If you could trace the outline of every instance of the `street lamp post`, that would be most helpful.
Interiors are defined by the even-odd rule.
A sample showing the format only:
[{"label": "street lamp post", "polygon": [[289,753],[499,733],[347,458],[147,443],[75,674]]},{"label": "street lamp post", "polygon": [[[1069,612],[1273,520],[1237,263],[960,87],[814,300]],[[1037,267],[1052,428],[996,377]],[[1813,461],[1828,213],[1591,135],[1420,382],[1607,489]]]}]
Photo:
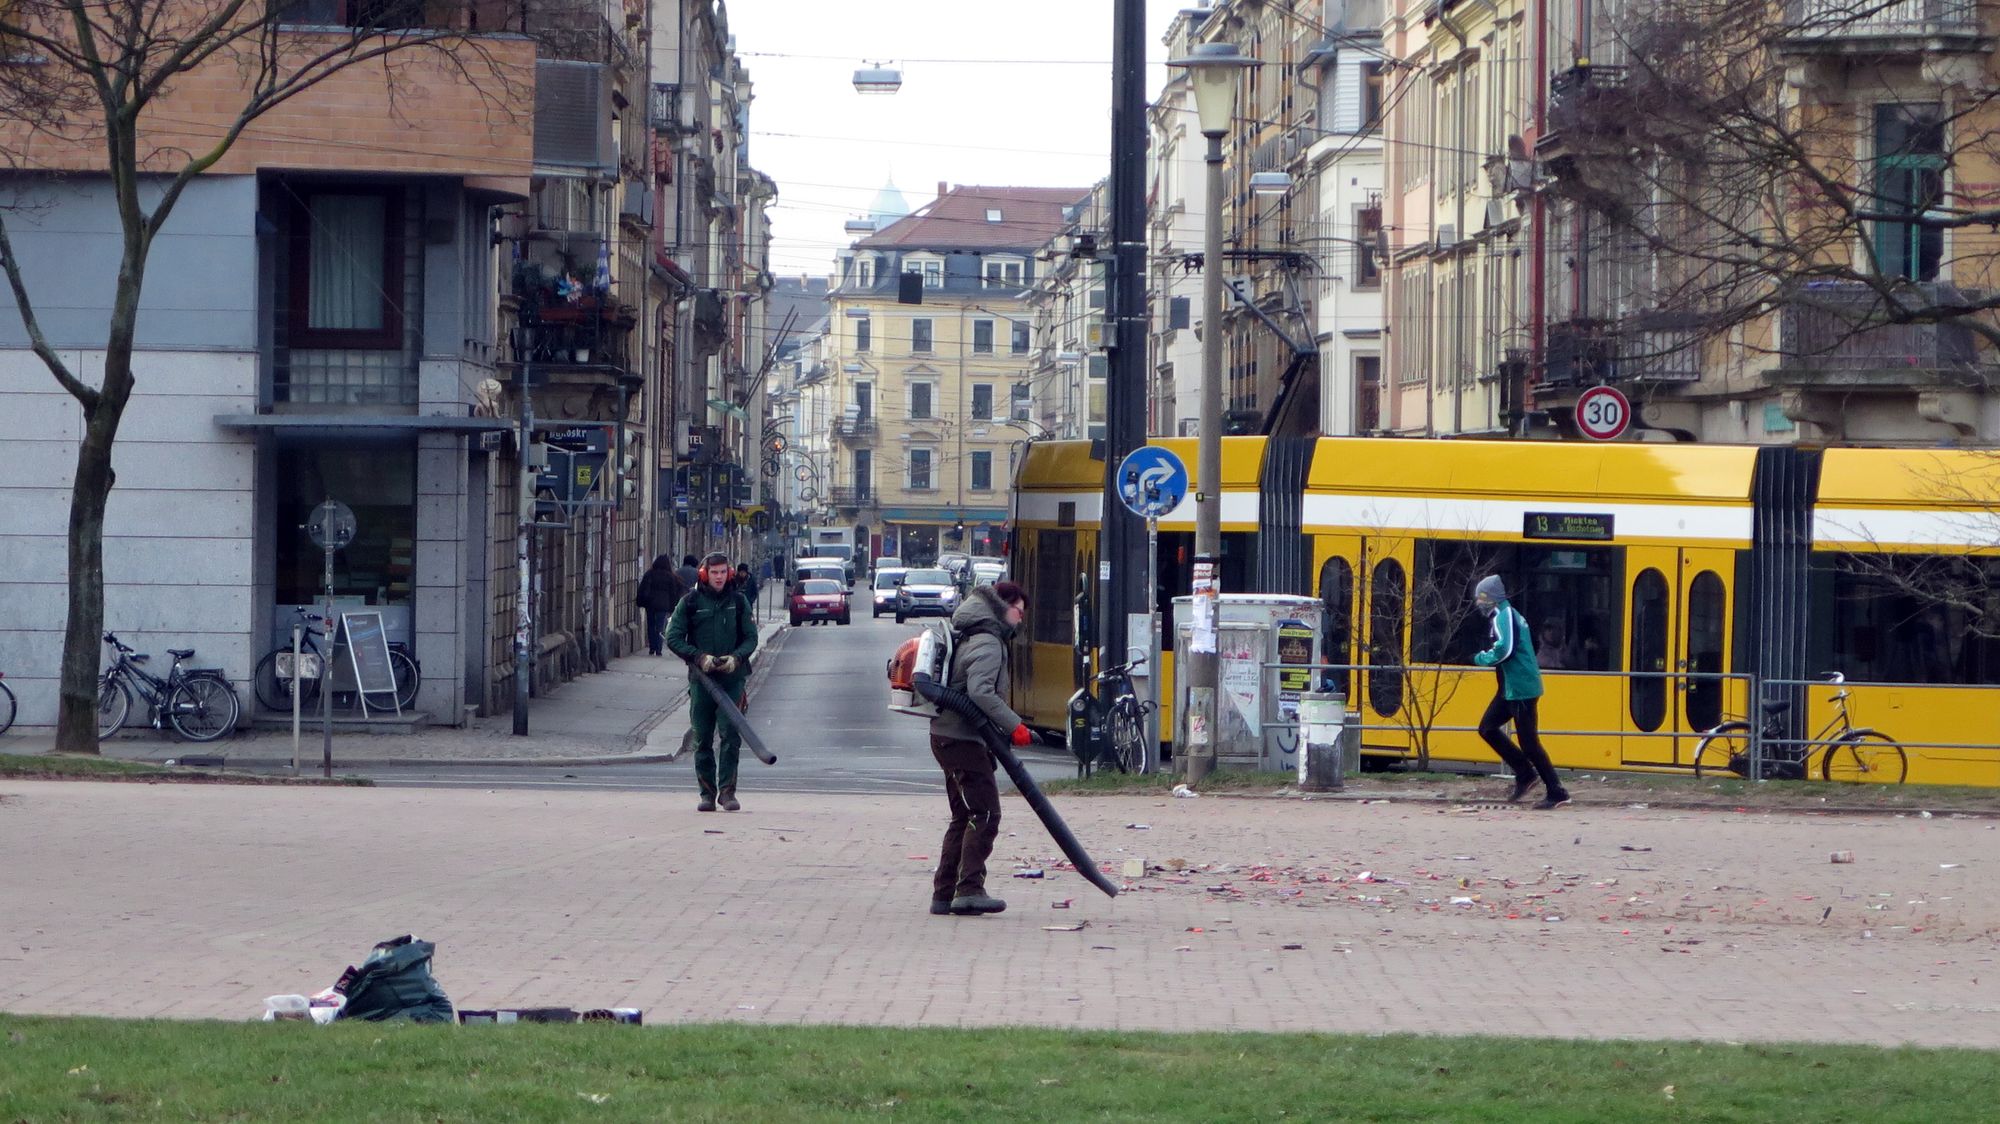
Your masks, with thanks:
[{"label": "street lamp post", "polygon": [[1222,265],[1223,139],[1230,126],[1239,71],[1260,64],[1227,43],[1196,44],[1185,58],[1170,60],[1167,65],[1185,67],[1190,72],[1200,131],[1206,138],[1206,193],[1203,271],[1203,325],[1196,471],[1195,620],[1188,661],[1186,774],[1190,782],[1200,781],[1216,764],[1218,664],[1212,600],[1205,621],[1202,600],[1207,589],[1220,593],[1220,458],[1222,334]]}]

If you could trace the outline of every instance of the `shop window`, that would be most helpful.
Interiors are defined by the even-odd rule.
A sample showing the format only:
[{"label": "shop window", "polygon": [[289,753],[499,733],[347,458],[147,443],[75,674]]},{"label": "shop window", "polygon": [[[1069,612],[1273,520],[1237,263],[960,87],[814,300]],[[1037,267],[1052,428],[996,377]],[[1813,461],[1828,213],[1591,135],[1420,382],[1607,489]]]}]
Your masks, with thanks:
[{"label": "shop window", "polygon": [[348,505],[356,515],[357,531],[354,541],[335,554],[333,592],[337,599],[354,599],[369,605],[409,603],[413,589],[416,533],[415,450],[407,445],[326,446],[322,443],[310,447],[280,445],[276,455],[276,526],[292,531],[275,535],[275,599],[277,604],[314,604],[324,600],[323,555],[298,528],[306,524],[314,507],[330,497]]}]

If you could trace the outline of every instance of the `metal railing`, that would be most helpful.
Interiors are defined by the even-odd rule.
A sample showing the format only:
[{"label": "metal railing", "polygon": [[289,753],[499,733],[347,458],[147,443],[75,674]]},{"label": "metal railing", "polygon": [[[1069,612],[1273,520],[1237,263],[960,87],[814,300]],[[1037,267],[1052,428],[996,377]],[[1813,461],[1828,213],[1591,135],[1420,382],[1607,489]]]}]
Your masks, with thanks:
[{"label": "metal railing", "polygon": [[1822,39],[1839,39],[1978,35],[1979,27],[1977,0],[1787,0],[1784,7],[1786,26],[1795,36]]}]

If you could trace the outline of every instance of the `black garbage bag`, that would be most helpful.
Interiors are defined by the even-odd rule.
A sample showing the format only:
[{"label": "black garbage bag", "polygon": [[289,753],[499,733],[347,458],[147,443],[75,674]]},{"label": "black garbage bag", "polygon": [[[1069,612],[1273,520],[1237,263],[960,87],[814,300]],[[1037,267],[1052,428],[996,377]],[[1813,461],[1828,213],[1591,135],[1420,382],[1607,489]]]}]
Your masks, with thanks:
[{"label": "black garbage bag", "polygon": [[348,969],[337,988],[347,996],[338,1018],[377,1021],[404,1018],[417,1022],[452,1022],[453,1005],[430,971],[435,945],[406,935],[377,944],[360,967]]}]

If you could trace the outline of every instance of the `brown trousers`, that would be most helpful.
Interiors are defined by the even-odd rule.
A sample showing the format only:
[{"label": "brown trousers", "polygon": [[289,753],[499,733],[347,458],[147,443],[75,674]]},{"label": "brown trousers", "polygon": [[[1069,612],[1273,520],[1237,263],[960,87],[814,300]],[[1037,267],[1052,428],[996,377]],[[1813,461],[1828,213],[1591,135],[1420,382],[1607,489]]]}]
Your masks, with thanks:
[{"label": "brown trousers", "polygon": [[931,736],[932,753],[945,774],[951,818],[940,847],[939,860],[933,879],[933,899],[940,900],[985,893],[986,864],[997,838],[1001,813],[994,761],[989,750],[979,742]]}]

